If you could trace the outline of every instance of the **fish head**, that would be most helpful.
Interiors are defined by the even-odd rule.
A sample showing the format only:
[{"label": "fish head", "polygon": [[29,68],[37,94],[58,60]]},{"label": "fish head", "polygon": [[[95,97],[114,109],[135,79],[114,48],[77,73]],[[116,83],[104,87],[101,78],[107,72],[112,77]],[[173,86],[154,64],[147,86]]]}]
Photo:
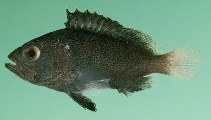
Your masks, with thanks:
[{"label": "fish head", "polygon": [[5,63],[5,67],[7,68],[18,76],[27,81],[34,84],[45,86],[51,84],[55,84],[55,80],[56,80],[67,72],[72,67],[71,65],[71,61],[72,57],[71,50],[69,47],[69,45],[63,42],[63,39],[66,39],[63,34],[64,33],[58,35],[58,34],[57,30],[56,32],[50,33],[34,39],[24,44],[20,47],[19,47],[9,54],[8,57],[14,63]]}]

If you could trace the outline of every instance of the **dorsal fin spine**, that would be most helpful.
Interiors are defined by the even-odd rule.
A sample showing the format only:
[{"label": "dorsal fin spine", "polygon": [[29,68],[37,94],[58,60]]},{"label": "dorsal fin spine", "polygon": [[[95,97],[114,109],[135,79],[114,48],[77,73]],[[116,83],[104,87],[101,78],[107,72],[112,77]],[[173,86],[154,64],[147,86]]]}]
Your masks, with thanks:
[{"label": "dorsal fin spine", "polygon": [[150,54],[154,54],[154,50],[151,44],[152,44],[152,42],[151,37],[146,34],[145,34],[142,32],[128,28],[126,28],[121,25],[116,21],[111,20],[110,18],[99,15],[96,12],[92,13],[91,13],[87,10],[83,13],[79,11],[76,9],[77,10],[73,13],[70,13],[67,9],[66,11],[68,20],[65,24],[67,29],[68,28],[80,30],[87,30],[91,32],[102,34],[104,35],[113,37],[136,46],[146,52]]}]

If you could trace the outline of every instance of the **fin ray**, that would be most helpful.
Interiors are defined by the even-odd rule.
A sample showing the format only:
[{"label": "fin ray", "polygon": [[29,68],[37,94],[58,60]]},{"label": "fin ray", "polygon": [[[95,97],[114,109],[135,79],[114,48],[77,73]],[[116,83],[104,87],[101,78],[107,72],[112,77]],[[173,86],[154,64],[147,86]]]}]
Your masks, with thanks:
[{"label": "fin ray", "polygon": [[73,93],[69,93],[71,94],[68,94],[71,98],[81,106],[86,109],[88,109],[92,111],[96,112],[96,107],[95,103],[92,102],[91,99],[90,99],[86,97],[81,94]]},{"label": "fin ray", "polygon": [[130,77],[115,79],[110,80],[109,83],[111,87],[112,88],[113,88],[117,89],[120,93],[124,93],[126,95],[130,94],[128,93],[133,93],[139,91],[144,90],[148,88],[151,88],[151,84],[152,82],[150,78],[151,77],[147,77],[141,76],[143,77],[136,77],[134,78]]},{"label": "fin ray", "polygon": [[109,18],[102,15],[98,15],[96,12],[92,13],[90,13],[87,9],[85,12],[81,12],[77,10],[73,13],[70,13],[67,8],[67,18],[69,20],[65,23],[66,27],[67,28],[79,30],[87,30],[91,32],[98,33],[109,36],[111,36],[118,39],[133,45],[136,46],[146,52],[150,54],[154,54],[154,49],[153,45],[154,45],[150,36],[140,31],[131,29],[132,28],[126,28],[120,24],[116,21],[112,20]]},{"label": "fin ray", "polygon": [[165,59],[159,64],[163,63],[164,65],[164,74],[170,75],[172,76],[176,76],[181,78],[196,79],[197,77],[195,70],[196,64],[200,62],[198,55],[199,55],[198,50],[195,46],[191,46],[186,48],[181,48],[169,53],[168,53],[164,55]]}]

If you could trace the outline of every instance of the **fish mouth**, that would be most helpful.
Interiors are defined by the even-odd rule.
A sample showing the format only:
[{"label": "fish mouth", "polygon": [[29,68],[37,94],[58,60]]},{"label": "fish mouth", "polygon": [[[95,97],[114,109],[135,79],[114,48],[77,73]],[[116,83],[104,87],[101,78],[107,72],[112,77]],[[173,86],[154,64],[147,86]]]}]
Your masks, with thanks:
[{"label": "fish mouth", "polygon": [[7,63],[5,63],[5,67],[10,70],[10,71],[14,73],[21,78],[27,80],[28,82],[28,80],[32,81],[34,77],[35,73],[34,70],[33,70],[28,66],[22,62],[18,60],[10,54],[9,53],[8,58],[13,62]]},{"label": "fish mouth", "polygon": [[20,71],[20,65],[18,60],[11,56],[11,55],[12,54],[8,55],[8,58],[13,62],[9,63],[5,63],[5,67],[11,71],[12,72],[19,76],[19,77],[24,78],[24,74]]}]

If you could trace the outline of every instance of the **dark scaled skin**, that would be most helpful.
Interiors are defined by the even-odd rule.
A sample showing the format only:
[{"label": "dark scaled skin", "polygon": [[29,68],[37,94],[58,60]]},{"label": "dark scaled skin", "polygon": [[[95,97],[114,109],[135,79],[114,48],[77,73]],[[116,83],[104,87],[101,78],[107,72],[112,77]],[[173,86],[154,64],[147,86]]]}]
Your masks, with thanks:
[{"label": "dark scaled skin", "polygon": [[[82,95],[84,91],[90,89],[97,89],[108,88],[115,89],[125,94],[131,93],[149,88],[151,81],[146,75],[153,73],[157,73],[168,74],[167,64],[164,62],[167,58],[168,54],[164,55],[156,55],[148,49],[143,47],[147,46],[143,38],[143,45],[133,44],[139,41],[137,40],[131,41],[127,39],[127,34],[134,34],[135,32],[128,29],[124,28],[117,23],[112,21],[108,18],[104,18],[96,14],[97,13],[92,14],[88,12],[84,13],[74,13],[77,15],[72,19],[72,14],[68,12],[69,22],[66,23],[66,28],[55,31],[34,39],[23,45],[12,52],[8,57],[16,64],[6,63],[5,66],[10,70],[23,79],[34,84],[47,87],[58,91],[67,93],[73,100],[83,107],[95,112],[96,110],[95,104],[88,98]],[[92,25],[88,20],[92,20],[91,18],[98,18],[93,20]],[[122,32],[112,32],[112,30],[118,31],[124,31]],[[103,22],[98,23],[100,20]],[[110,25],[111,27],[105,28]],[[128,37],[132,39],[134,37]],[[115,25],[117,26],[115,30]],[[76,26],[80,26],[80,28]],[[111,28],[111,30],[107,29]]]},{"label": "dark scaled skin", "polygon": [[[16,70],[17,74],[22,74],[22,78],[32,83],[54,89],[58,91],[65,92],[73,98],[77,102],[84,107],[89,109],[95,111],[95,105],[89,99],[82,96],[81,92],[87,89],[86,85],[93,82],[100,87],[104,88],[113,88],[117,89],[121,92],[131,92],[138,91],[145,88],[145,87],[149,87],[150,83],[147,78],[141,77],[153,72],[150,68],[150,65],[144,64],[148,61],[154,58],[156,56],[145,56],[144,53],[137,48],[130,45],[121,41],[115,40],[109,37],[101,35],[94,34],[90,32],[86,31],[81,31],[66,29],[62,29],[57,31],[50,33],[35,39],[25,44],[21,47],[17,49],[9,55],[9,58],[17,64],[15,66],[11,64],[6,64],[6,67],[12,71]],[[33,47],[31,46],[36,46],[40,51],[40,57],[36,60],[29,60],[23,56],[24,50]],[[23,69],[20,72],[19,67]],[[24,69],[25,67],[30,69]],[[140,86],[142,84],[145,86]],[[104,80],[106,81],[99,81]]]}]

